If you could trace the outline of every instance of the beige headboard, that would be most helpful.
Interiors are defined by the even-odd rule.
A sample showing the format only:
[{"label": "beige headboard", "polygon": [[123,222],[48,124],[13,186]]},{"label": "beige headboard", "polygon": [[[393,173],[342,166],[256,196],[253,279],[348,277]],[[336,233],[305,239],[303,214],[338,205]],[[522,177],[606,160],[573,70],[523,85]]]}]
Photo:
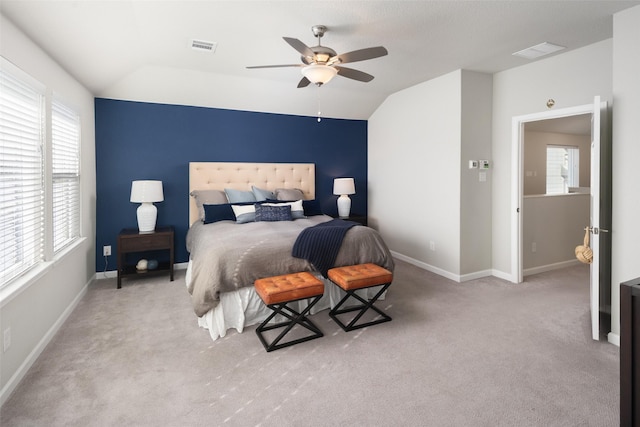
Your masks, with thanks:
[{"label": "beige headboard", "polygon": [[[306,199],[311,200],[315,198],[315,163],[246,163],[224,162],[189,162],[189,193],[194,190],[222,190],[226,188],[251,191],[252,184],[262,189],[273,190],[277,188],[297,188],[302,190]],[[194,198],[189,195],[189,225],[198,219],[198,210]]]}]

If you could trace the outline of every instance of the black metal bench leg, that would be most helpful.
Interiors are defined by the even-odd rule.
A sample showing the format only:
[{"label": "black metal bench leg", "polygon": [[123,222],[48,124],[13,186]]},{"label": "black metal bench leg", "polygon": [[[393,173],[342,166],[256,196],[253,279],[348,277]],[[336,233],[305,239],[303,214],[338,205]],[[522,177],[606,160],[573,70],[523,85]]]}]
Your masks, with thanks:
[{"label": "black metal bench leg", "polygon": [[[299,343],[322,337],[323,333],[307,316],[311,309],[320,299],[322,294],[313,298],[308,306],[299,313],[286,305],[292,302],[290,301],[285,303],[269,305],[267,306],[274,311],[256,329],[256,333],[266,350],[268,352]],[[296,325],[300,325],[313,333],[311,335],[280,344],[280,342]],[[263,335],[263,332],[283,327],[286,328],[270,343],[267,342]],[[267,325],[278,313],[290,320],[271,325]],[[290,314],[283,310],[287,310],[293,314]]]},{"label": "black metal bench leg", "polygon": [[[367,301],[355,293],[358,290],[344,291],[347,293],[329,313],[330,317],[345,331],[349,331],[385,322],[392,321],[391,317],[377,308],[374,304],[378,299],[392,283],[383,284],[383,285],[379,292],[374,297]],[[365,323],[357,324],[360,319],[369,309],[372,309],[382,317]],[[346,325],[336,316],[338,315],[351,312],[358,311],[357,315]],[[354,306],[343,309],[339,309],[351,296],[363,303],[360,305]]]}]

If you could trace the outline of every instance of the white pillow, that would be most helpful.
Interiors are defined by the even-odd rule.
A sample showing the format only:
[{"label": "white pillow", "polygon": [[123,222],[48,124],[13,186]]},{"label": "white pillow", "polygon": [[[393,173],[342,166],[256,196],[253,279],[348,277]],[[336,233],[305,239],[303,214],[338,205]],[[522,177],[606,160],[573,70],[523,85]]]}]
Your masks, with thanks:
[{"label": "white pillow", "polygon": [[254,204],[249,204],[247,205],[232,205],[233,212],[236,217],[236,222],[239,223],[255,222],[255,208]]}]

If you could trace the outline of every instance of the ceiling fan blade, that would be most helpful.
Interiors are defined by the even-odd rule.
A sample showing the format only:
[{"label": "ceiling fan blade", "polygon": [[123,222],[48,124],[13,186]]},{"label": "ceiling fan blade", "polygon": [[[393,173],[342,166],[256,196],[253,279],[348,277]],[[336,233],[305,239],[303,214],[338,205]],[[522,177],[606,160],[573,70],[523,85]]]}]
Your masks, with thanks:
[{"label": "ceiling fan blade", "polygon": [[338,75],[348,78],[363,82],[369,82],[374,79],[374,76],[364,72],[357,70],[349,68],[336,66],[335,68],[338,70]]},{"label": "ceiling fan blade", "polygon": [[250,69],[269,68],[273,68],[292,67],[301,67],[304,65],[300,64],[288,64],[284,65],[274,65],[254,66],[248,66],[245,68]]},{"label": "ceiling fan blade", "polygon": [[310,81],[305,77],[303,77],[300,81],[297,86],[297,88],[302,88],[307,87],[310,83]]},{"label": "ceiling fan blade", "polygon": [[309,47],[299,40],[294,38],[287,37],[283,37],[283,38],[287,43],[304,56],[313,57],[315,54]]},{"label": "ceiling fan blade", "polygon": [[388,51],[383,46],[379,46],[375,47],[367,48],[341,54],[336,57],[340,63],[348,63],[372,59],[387,55]]}]

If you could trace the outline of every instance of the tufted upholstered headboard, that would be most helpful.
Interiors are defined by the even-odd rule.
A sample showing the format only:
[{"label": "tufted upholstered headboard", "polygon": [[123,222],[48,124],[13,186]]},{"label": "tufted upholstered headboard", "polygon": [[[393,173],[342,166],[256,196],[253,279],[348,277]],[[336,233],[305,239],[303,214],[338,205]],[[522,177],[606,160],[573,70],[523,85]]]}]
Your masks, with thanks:
[{"label": "tufted upholstered headboard", "polygon": [[[315,198],[315,164],[311,163],[247,163],[225,162],[189,162],[189,193],[194,190],[222,190],[226,188],[251,191],[252,184],[262,189],[273,190],[277,188],[297,188],[302,190],[306,199],[311,200]],[[189,225],[198,219],[198,210],[194,198],[189,195]]]}]

